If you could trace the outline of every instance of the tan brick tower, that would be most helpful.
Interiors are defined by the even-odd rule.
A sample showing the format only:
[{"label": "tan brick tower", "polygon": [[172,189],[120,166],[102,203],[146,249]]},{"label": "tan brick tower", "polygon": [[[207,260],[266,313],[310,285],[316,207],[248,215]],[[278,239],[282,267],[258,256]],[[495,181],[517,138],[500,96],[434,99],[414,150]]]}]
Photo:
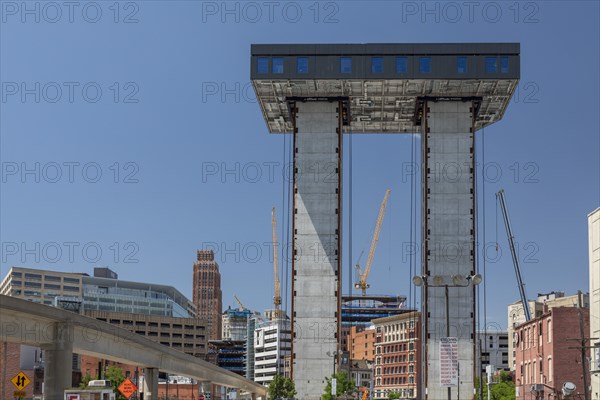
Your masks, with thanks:
[{"label": "tan brick tower", "polygon": [[197,316],[207,321],[208,340],[221,340],[222,291],[221,293],[221,276],[219,270],[218,265],[214,260],[214,254],[212,250],[199,250],[197,253],[197,260],[194,264],[193,271],[193,301],[197,308]]}]

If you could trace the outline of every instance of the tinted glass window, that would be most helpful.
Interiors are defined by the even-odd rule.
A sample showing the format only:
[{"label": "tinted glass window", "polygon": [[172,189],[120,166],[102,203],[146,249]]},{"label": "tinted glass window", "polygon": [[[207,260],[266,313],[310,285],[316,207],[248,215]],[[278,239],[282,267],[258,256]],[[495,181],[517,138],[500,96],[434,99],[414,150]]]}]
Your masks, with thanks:
[{"label": "tinted glass window", "polygon": [[497,66],[496,57],[486,57],[485,62],[485,69],[486,73],[496,73],[497,71]]},{"label": "tinted glass window", "polygon": [[396,73],[403,74],[407,73],[407,65],[408,65],[407,61],[407,57],[396,57]]},{"label": "tinted glass window", "polygon": [[272,72],[275,74],[282,74],[284,71],[284,61],[282,57],[274,57],[272,60]]},{"label": "tinted glass window", "polygon": [[502,56],[500,59],[500,65],[501,73],[508,73],[509,71],[509,61],[508,56]]},{"label": "tinted glass window", "polygon": [[371,67],[372,73],[382,73],[383,71],[383,57],[372,57],[371,62]]},{"label": "tinted glass window", "polygon": [[431,57],[421,57],[420,60],[420,73],[430,73],[431,71]]},{"label": "tinted glass window", "polygon": [[257,72],[261,74],[265,74],[268,73],[268,66],[269,62],[267,57],[259,57],[257,61]]},{"label": "tinted glass window", "polygon": [[340,72],[343,73],[351,73],[352,71],[352,58],[350,57],[341,57],[340,60]]},{"label": "tinted glass window", "polygon": [[297,60],[297,73],[302,74],[308,73],[309,71],[309,66],[308,57],[298,57]]},{"label": "tinted glass window", "polygon": [[461,74],[467,73],[467,57],[465,56],[460,56],[458,57],[457,58],[457,72]]}]

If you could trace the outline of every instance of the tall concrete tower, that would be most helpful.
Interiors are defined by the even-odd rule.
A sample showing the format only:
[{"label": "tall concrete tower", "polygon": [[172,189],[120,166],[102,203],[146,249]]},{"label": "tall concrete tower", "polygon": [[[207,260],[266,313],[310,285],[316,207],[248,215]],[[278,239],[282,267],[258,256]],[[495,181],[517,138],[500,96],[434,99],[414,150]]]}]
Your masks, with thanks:
[{"label": "tall concrete tower", "polygon": [[372,134],[421,133],[422,219],[422,271],[413,281],[421,287],[423,310],[422,326],[423,348],[421,393],[428,399],[472,399],[475,370],[475,286],[482,278],[477,275],[475,165],[475,131],[501,119],[518,82],[520,45],[513,43],[451,44],[381,44],[253,45],[251,49],[251,78],[267,127],[271,133],[291,133],[293,137],[294,171],[293,178],[294,203],[293,208],[292,314],[293,328],[292,373],[300,399],[319,399],[325,386],[325,378],[333,372],[334,357],[339,359],[341,276],[342,134]]},{"label": "tall concrete tower", "polygon": [[221,276],[219,270],[218,265],[214,260],[214,254],[212,250],[197,250],[197,260],[194,264],[193,269],[193,301],[197,309],[197,317],[207,320],[207,331],[209,335],[208,340],[220,340],[222,333],[222,305]]}]

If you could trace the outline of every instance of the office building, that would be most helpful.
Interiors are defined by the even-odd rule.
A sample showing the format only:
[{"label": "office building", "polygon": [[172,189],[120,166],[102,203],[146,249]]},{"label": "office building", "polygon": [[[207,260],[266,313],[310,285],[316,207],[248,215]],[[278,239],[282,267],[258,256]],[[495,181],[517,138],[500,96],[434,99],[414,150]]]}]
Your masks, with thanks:
[{"label": "office building", "polygon": [[222,336],[221,323],[222,325],[222,304],[221,277],[218,265],[214,259],[214,252],[211,250],[197,250],[197,259],[193,267],[193,301],[196,307],[198,317],[207,321],[207,325],[209,334],[209,340],[220,340]]},{"label": "office building", "polygon": [[478,340],[476,344],[477,348],[477,356],[480,361],[480,376],[485,375],[486,371],[486,366],[490,365],[494,366],[495,370],[509,370],[509,362],[508,358],[509,348],[509,337],[507,331],[495,330],[491,329],[487,331],[478,331]]},{"label": "office building", "polygon": [[254,333],[254,381],[262,384],[266,386],[272,381],[275,375],[283,375],[285,366],[284,361],[285,357],[291,355],[291,324],[288,318],[281,318],[277,320],[267,321],[257,324]]}]

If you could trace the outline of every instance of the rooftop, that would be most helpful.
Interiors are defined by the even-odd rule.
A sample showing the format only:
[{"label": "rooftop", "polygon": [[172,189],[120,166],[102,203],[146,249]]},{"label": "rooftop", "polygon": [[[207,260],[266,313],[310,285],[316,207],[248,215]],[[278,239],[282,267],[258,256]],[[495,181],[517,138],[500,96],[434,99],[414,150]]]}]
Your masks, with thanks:
[{"label": "rooftop", "polygon": [[256,44],[251,47],[251,78],[269,133],[291,133],[293,129],[290,107],[294,101],[313,101],[318,100],[343,101],[348,116],[344,123],[346,133],[411,133],[419,131],[421,110],[425,100],[455,99],[472,100],[476,105],[475,129],[479,129],[501,119],[516,88],[520,75],[520,43],[422,43],[420,44]]}]

